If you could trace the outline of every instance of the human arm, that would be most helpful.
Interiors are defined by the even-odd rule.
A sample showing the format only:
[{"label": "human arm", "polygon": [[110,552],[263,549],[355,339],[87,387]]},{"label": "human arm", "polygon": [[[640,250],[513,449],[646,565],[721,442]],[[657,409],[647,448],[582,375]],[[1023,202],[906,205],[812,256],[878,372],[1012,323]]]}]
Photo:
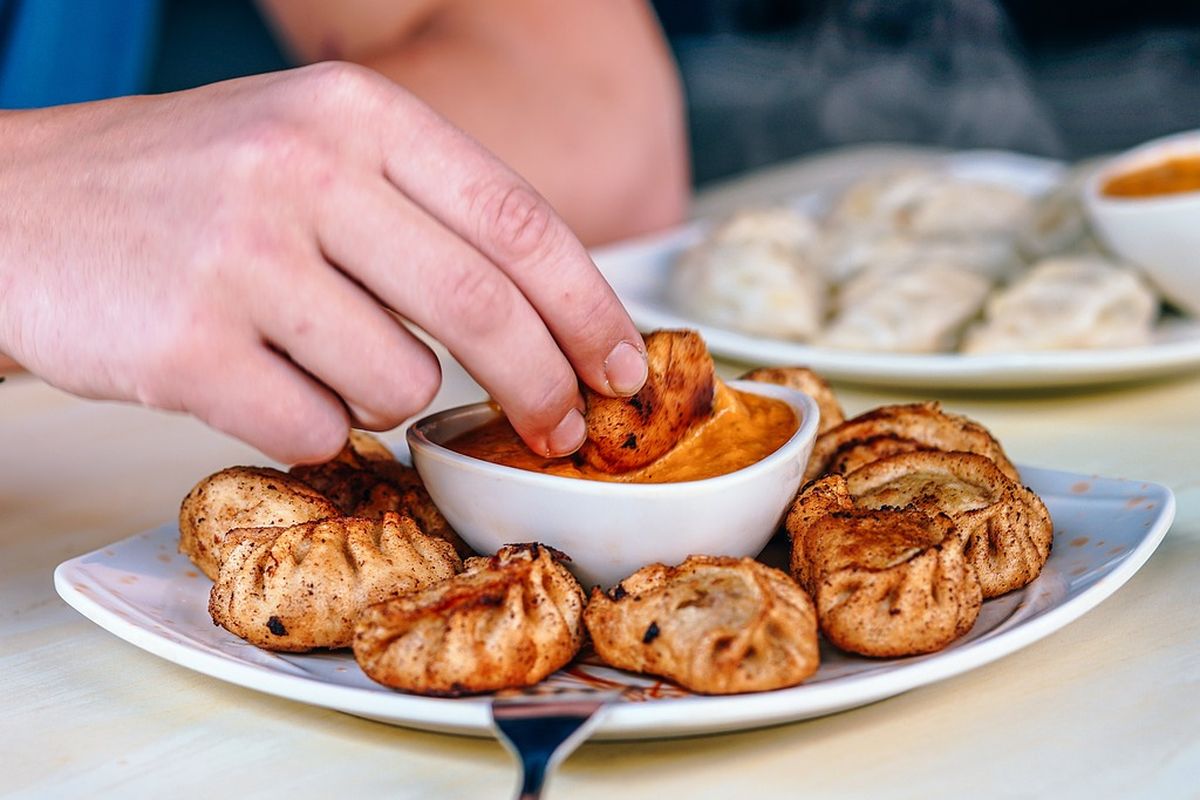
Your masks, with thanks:
[{"label": "human arm", "polygon": [[372,429],[389,429],[430,401],[441,377],[435,356],[391,315],[396,312],[438,337],[500,403],[533,449],[557,452],[575,449],[584,434],[576,375],[601,392],[634,391],[645,374],[641,338],[579,244],[542,198],[503,164],[409,93],[368,70],[335,62],[154,97],[136,97],[0,115],[0,350],[48,381],[84,397],[127,400],[190,413],[284,461],[318,460],[339,450],[350,422]]}]

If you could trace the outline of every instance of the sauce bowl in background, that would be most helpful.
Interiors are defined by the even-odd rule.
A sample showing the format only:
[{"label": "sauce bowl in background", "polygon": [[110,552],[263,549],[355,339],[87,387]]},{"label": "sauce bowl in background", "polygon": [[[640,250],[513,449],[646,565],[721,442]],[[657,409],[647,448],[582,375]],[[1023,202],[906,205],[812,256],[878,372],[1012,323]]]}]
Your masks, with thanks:
[{"label": "sauce bowl in background", "polygon": [[1200,134],[1200,130],[1181,133],[1148,142],[1112,159],[1088,179],[1083,188],[1083,203],[1092,226],[1100,240],[1115,254],[1141,268],[1168,300],[1190,314],[1200,317],[1200,187],[1133,195],[1109,193],[1114,180],[1174,160],[1200,163]]}]

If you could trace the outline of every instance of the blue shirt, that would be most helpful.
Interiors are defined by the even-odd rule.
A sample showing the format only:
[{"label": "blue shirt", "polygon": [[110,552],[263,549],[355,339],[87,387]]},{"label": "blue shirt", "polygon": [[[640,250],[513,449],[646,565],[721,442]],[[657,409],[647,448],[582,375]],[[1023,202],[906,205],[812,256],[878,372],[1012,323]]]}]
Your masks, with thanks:
[{"label": "blue shirt", "polygon": [[0,0],[0,108],[33,108],[120,96],[145,91],[154,53],[154,42],[158,27],[159,0]]}]

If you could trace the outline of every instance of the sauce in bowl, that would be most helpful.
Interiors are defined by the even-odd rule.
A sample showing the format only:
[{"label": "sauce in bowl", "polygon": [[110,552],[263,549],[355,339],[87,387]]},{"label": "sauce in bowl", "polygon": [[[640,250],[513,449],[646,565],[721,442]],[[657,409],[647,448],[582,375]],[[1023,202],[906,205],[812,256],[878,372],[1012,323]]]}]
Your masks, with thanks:
[{"label": "sauce in bowl", "polygon": [[1121,173],[1107,180],[1101,190],[1105,196],[1121,198],[1141,198],[1200,191],[1200,154],[1183,156],[1173,156],[1147,166]]},{"label": "sauce in bowl", "polygon": [[600,481],[635,483],[669,483],[699,480],[734,472],[757,462],[773,453],[796,433],[800,424],[795,413],[786,403],[772,398],[740,391],[717,382],[712,416],[686,433],[679,443],[662,457],[641,469],[615,474],[603,472],[575,457],[547,458],[530,451],[505,418],[501,417],[449,440],[444,446],[458,453],[510,467],[557,476]]}]

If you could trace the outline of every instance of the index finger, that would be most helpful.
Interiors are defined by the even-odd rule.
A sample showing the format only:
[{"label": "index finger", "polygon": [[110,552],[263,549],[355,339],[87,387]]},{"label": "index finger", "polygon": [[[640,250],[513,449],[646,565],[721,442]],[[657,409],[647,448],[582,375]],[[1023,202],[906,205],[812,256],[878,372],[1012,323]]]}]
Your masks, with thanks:
[{"label": "index finger", "polygon": [[644,343],[630,317],[575,235],[536,190],[482,146],[413,97],[405,95],[405,124],[395,124],[380,133],[384,173],[393,184],[504,271],[534,307],[581,379],[596,391],[611,396],[632,394],[639,390],[648,375]]}]

